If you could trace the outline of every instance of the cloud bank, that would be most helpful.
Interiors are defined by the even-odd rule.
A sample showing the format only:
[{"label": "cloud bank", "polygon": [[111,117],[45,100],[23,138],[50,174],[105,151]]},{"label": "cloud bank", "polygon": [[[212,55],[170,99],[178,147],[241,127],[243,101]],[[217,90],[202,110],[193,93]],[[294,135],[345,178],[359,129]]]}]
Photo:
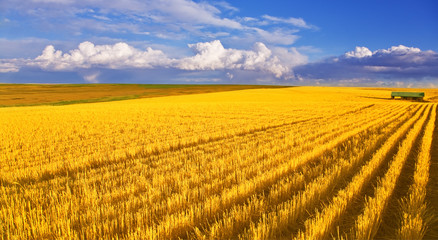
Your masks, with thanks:
[{"label": "cloud bank", "polygon": [[365,47],[356,47],[355,50],[347,52],[341,56],[329,58],[321,61],[297,67],[295,71],[299,79],[315,80],[324,81],[328,83],[333,82],[347,81],[349,79],[360,83],[362,78],[366,82],[374,79],[381,80],[402,81],[409,80],[420,81],[426,79],[438,82],[438,53],[430,50],[424,52],[418,48],[401,45],[383,49],[372,51]]},{"label": "cloud bank", "polygon": [[[78,48],[65,53],[60,50],[56,50],[53,45],[46,46],[41,55],[33,59],[9,60],[3,60],[0,63],[0,72],[16,72],[22,67],[36,67],[48,71],[76,71],[82,69],[90,69],[94,68],[105,69],[175,69],[189,71],[242,70],[261,72],[272,74],[278,78],[291,76],[293,67],[307,63],[307,57],[301,54],[294,48],[275,48],[271,50],[264,44],[259,42],[255,43],[252,49],[244,50],[229,48],[225,48],[219,40],[215,40],[210,42],[202,42],[193,44],[188,45],[195,55],[181,58],[169,58],[165,53],[160,50],[155,50],[149,47],[144,50],[137,49],[124,42],[120,42],[113,45],[96,45],[88,41],[79,44]],[[96,77],[87,77],[87,81],[92,82]]]},{"label": "cloud bank", "polygon": [[408,86],[418,83],[432,87],[438,87],[438,53],[430,50],[426,51],[413,47],[408,47],[401,45],[372,51],[366,47],[358,47],[340,56],[327,58],[321,61],[308,63],[308,59],[295,48],[268,46],[260,42],[255,43],[250,49],[243,49],[227,48],[218,40],[188,44],[188,48],[192,51],[192,55],[177,58],[168,56],[165,52],[148,47],[142,50],[123,42],[106,45],[96,45],[90,42],[82,42],[78,47],[67,52],[63,52],[50,45],[46,46],[40,55],[32,59],[0,59],[0,74],[17,74],[24,69],[39,69],[45,72],[75,72],[87,82],[94,82],[104,81],[108,76],[116,75],[121,79],[124,75],[134,77],[140,81],[142,76],[162,76],[161,79],[175,79],[181,82],[202,82],[247,83],[307,85],[330,85],[369,86],[383,85],[394,86]]}]

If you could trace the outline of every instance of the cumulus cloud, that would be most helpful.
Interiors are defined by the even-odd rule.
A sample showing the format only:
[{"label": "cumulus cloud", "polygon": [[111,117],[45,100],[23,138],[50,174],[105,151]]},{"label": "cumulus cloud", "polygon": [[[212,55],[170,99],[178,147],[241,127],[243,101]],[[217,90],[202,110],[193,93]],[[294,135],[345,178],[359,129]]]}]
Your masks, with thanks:
[{"label": "cumulus cloud", "polygon": [[79,45],[77,49],[72,50],[68,53],[63,53],[59,50],[55,50],[54,46],[50,45],[45,48],[40,56],[39,56],[30,64],[38,66],[44,69],[53,70],[71,70],[77,68],[81,68],[100,67],[113,69],[128,68],[151,68],[168,64],[170,60],[162,51],[148,48],[144,51],[139,50],[125,43],[121,42],[111,45],[95,45],[90,42],[84,42]]},{"label": "cumulus cloud", "polygon": [[397,46],[392,46],[391,48],[387,49],[382,49],[375,51],[375,53],[386,54],[401,55],[410,54],[414,54],[421,53],[421,51],[419,48],[403,46],[404,45],[401,45]]},{"label": "cumulus cloud", "polygon": [[[170,58],[163,52],[159,50],[155,50],[149,47],[144,50],[137,49],[125,43],[121,42],[111,45],[96,45],[88,41],[80,44],[77,48],[65,53],[51,45],[46,46],[40,55],[33,59],[9,60],[2,60],[0,63],[0,72],[15,72],[19,71],[20,66],[33,67],[37,67],[47,71],[77,71],[83,69],[154,69],[165,68],[189,71],[195,71],[238,70],[262,72],[271,74],[278,78],[287,77],[293,74],[293,67],[307,63],[307,57],[301,54],[294,48],[287,48],[275,47],[271,49],[264,44],[259,42],[255,43],[252,49],[246,50],[229,48],[225,48],[219,40],[207,42],[202,42],[188,45],[195,55],[177,58]],[[84,79],[89,82],[97,82],[99,74],[94,72],[90,74],[88,70],[88,74],[84,74]],[[230,72],[227,76],[232,80],[233,76]]]},{"label": "cumulus cloud", "polygon": [[351,51],[344,54],[345,57],[348,58],[361,58],[373,56],[371,55],[373,54],[368,48],[364,47],[359,47],[357,46],[354,51]]},{"label": "cumulus cloud", "polygon": [[[293,66],[301,64],[306,60],[298,51],[276,50],[280,54],[276,55],[272,53],[274,52],[268,48],[262,43],[259,42],[254,45],[252,50],[225,49],[219,40],[214,40],[216,41],[194,44],[190,44],[189,47],[195,52],[195,56],[180,59],[177,64],[178,68],[186,70],[207,70],[230,69],[252,70],[269,72],[273,74],[277,77],[281,77],[291,72]],[[283,62],[282,60],[288,60]]]}]

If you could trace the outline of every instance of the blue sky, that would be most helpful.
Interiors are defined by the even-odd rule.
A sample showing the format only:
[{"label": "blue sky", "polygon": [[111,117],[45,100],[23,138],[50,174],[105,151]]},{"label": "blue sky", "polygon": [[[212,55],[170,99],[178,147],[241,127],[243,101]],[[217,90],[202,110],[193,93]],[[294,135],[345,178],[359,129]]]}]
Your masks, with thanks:
[{"label": "blue sky", "polygon": [[33,83],[105,83],[206,83],[363,86],[438,87],[438,3],[434,1],[285,1],[202,1],[180,0],[75,0],[23,0],[18,4],[12,0],[1,0],[0,5],[0,82]]}]

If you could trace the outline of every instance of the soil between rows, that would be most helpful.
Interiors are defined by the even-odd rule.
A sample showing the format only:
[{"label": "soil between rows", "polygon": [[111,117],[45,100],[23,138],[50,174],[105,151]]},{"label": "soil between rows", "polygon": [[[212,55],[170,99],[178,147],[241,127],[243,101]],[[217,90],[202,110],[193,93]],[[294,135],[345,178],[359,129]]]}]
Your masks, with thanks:
[{"label": "soil between rows", "polygon": [[427,229],[425,234],[424,239],[438,239],[438,108],[437,111],[437,116],[435,122],[435,126],[432,143],[431,149],[431,153],[430,178],[427,187],[426,201],[428,205],[428,212],[432,218],[432,221],[428,224],[429,228]]}]

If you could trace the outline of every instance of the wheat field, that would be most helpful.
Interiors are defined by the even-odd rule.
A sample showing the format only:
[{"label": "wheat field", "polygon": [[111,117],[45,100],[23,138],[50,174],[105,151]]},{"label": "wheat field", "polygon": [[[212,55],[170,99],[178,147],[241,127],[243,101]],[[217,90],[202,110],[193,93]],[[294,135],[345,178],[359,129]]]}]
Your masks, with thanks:
[{"label": "wheat field", "polygon": [[[418,102],[390,100],[390,90],[380,89],[306,87],[275,89],[257,89],[60,106],[33,106],[0,108],[0,235],[2,239],[304,239],[367,239],[380,238],[417,239],[438,237],[437,225],[438,135],[437,101]],[[425,92],[434,99],[433,92]]]}]

